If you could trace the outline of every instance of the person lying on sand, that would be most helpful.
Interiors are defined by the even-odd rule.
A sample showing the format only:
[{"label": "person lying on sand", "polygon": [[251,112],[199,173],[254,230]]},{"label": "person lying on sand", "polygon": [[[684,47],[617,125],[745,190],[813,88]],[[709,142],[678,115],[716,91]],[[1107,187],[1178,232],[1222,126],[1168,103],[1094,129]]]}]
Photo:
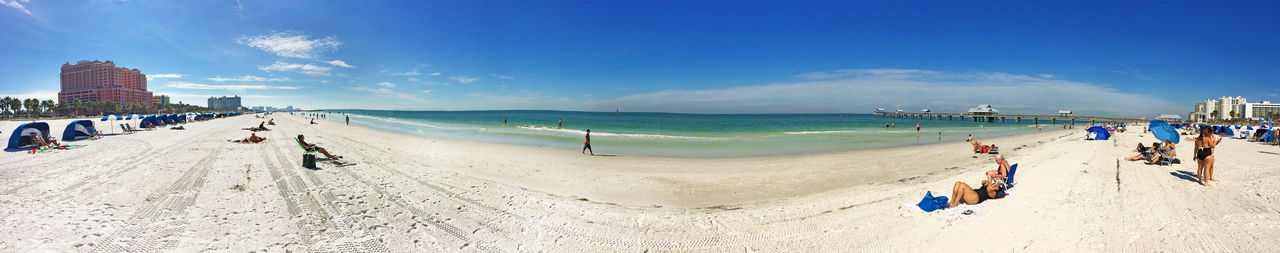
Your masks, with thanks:
[{"label": "person lying on sand", "polygon": [[267,125],[276,125],[273,120],[274,119],[269,119],[267,123]]},{"label": "person lying on sand", "polygon": [[313,120],[315,119],[311,119],[309,124],[318,124]]},{"label": "person lying on sand", "polygon": [[255,127],[247,128],[243,128],[243,130],[255,131],[270,131],[270,129],[269,129],[264,126],[265,122],[261,122],[259,126]]},{"label": "person lying on sand", "polygon": [[302,147],[308,151],[316,151],[322,154],[328,158],[332,160],[337,160],[342,159],[342,156],[336,156],[331,154],[327,152],[327,150],[323,148],[316,145],[305,142],[305,138],[301,133],[296,137],[299,143]]},{"label": "person lying on sand", "polygon": [[247,138],[239,140],[235,140],[234,142],[239,143],[259,143],[266,140],[266,138],[256,136],[256,133],[251,133],[251,136]]},{"label": "person lying on sand", "polygon": [[183,126],[175,126],[177,127],[172,127],[169,129],[174,130],[185,130],[185,127]]},{"label": "person lying on sand", "polygon": [[997,195],[999,191],[999,184],[995,184],[990,180],[982,180],[982,187],[975,189],[963,182],[957,181],[953,187],[953,193],[949,203],[948,208],[952,208],[957,206],[962,203],[965,204],[974,205],[980,203]]},{"label": "person lying on sand", "polygon": [[988,181],[994,180],[998,178],[1001,179],[1007,178],[1010,167],[1009,163],[1007,161],[1003,155],[996,155],[993,159],[997,165],[997,169],[991,170],[985,173]]}]

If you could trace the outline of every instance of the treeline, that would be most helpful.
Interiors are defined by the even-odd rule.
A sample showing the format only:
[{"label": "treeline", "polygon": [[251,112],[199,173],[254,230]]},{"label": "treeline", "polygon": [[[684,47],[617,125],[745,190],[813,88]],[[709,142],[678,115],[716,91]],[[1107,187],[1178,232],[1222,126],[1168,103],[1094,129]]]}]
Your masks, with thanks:
[{"label": "treeline", "polygon": [[21,98],[5,97],[0,99],[0,112],[5,118],[24,117],[34,118],[43,117],[67,117],[100,116],[112,114],[122,115],[133,114],[156,114],[177,113],[198,112],[202,113],[219,111],[199,106],[184,104],[169,104],[164,106],[148,105],[140,102],[121,104],[116,102],[84,101],[77,99],[64,103],[58,103],[54,100],[41,100],[33,98]]}]

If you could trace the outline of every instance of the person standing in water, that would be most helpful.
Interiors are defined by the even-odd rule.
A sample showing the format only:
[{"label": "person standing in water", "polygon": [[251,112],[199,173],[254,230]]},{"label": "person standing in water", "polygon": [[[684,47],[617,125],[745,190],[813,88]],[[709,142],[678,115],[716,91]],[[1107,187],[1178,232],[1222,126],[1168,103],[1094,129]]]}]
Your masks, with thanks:
[{"label": "person standing in water", "polygon": [[559,119],[558,124],[558,128],[561,128],[563,125],[563,119]]},{"label": "person standing in water", "polygon": [[591,147],[590,136],[591,129],[587,129],[586,131],[584,147],[583,148],[583,154],[585,154],[589,150],[591,151],[591,155],[595,155]]},{"label": "person standing in water", "polygon": [[916,127],[917,135],[921,134],[920,133],[920,124],[918,123],[916,123]]},{"label": "person standing in water", "polygon": [[346,125],[349,125],[350,120],[349,116],[345,116]]}]

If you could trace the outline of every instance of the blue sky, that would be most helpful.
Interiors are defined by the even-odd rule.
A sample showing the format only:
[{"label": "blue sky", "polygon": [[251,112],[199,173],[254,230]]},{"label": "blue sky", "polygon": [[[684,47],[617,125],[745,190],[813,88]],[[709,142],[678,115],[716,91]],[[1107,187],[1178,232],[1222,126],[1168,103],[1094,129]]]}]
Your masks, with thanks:
[{"label": "blue sky", "polygon": [[1280,101],[1279,69],[1280,15],[1273,15],[1280,2],[1238,3],[1002,3],[886,1],[881,3],[740,1],[686,3],[646,1],[415,1],[400,3],[385,1],[100,1],[0,0],[0,94],[52,98],[57,94],[60,64],[82,60],[109,60],[151,75],[150,91],[202,106],[207,96],[241,94],[245,104],[313,108],[419,109],[426,110],[528,109],[742,113],[868,112],[876,107],[910,110],[958,111],[988,102],[1006,113],[1052,113],[1064,108],[1088,115],[1149,117],[1161,113],[1187,114],[1197,100],[1239,94],[1253,101]]}]

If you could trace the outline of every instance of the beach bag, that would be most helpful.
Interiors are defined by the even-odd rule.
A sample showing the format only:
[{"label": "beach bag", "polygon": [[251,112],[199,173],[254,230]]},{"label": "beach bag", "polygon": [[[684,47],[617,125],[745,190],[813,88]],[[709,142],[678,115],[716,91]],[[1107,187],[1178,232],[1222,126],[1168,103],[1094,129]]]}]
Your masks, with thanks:
[{"label": "beach bag", "polygon": [[932,196],[931,192],[926,192],[925,196],[917,205],[920,209],[926,212],[931,212],[933,211],[947,208],[949,204],[948,198],[944,196],[936,197]]},{"label": "beach bag", "polygon": [[316,167],[316,159],[315,155],[311,154],[304,154],[303,159],[303,167],[306,168],[311,169],[315,169]]}]

